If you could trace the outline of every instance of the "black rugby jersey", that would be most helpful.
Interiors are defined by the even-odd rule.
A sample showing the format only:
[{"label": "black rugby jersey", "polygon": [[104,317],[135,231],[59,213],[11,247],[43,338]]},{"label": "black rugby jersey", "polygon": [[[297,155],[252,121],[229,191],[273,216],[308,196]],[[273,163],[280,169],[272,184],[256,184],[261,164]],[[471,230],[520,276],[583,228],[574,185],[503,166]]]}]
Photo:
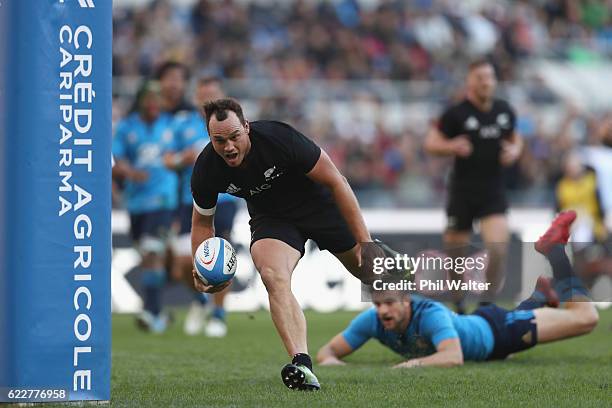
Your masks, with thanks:
[{"label": "black rugby jersey", "polygon": [[502,187],[502,166],[499,161],[501,148],[501,140],[510,138],[515,128],[516,117],[514,111],[506,101],[495,99],[490,110],[486,112],[480,110],[467,99],[449,108],[442,114],[438,126],[439,130],[448,138],[453,138],[463,134],[467,135],[473,146],[472,154],[465,158],[455,157],[453,172],[450,185],[457,188],[464,188],[495,185]]},{"label": "black rugby jersey", "polygon": [[305,174],[311,171],[321,155],[321,149],[315,143],[287,124],[275,121],[250,121],[250,132],[251,148],[240,167],[230,167],[214,150],[210,142],[199,156],[195,164],[191,181],[191,188],[195,203],[202,209],[212,209],[216,204],[218,193],[228,193],[246,200],[251,217],[258,215],[272,215],[289,219],[313,213],[320,204],[334,202],[328,189],[308,178]]}]

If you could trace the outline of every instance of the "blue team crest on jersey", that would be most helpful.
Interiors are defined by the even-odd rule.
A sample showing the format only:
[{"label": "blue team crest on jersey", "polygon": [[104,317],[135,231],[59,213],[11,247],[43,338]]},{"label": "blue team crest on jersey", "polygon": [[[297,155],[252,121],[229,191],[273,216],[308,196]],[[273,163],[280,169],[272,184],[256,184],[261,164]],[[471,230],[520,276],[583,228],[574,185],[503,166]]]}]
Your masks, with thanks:
[{"label": "blue team crest on jersey", "polygon": [[434,345],[425,337],[418,335],[408,335],[408,336],[393,334],[386,332],[379,341],[390,348],[394,351],[404,356],[419,357],[430,355],[436,351]]}]

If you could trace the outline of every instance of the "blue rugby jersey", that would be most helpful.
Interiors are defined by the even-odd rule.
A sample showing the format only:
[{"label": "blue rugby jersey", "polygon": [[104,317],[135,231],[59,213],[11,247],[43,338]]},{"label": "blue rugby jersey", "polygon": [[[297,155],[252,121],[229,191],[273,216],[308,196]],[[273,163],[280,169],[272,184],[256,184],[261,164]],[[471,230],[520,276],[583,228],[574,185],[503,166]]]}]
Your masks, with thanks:
[{"label": "blue rugby jersey", "polygon": [[161,114],[157,120],[150,125],[142,121],[139,113],[132,113],[118,124],[113,141],[113,154],[116,159],[127,160],[134,169],[147,171],[149,178],[143,183],[126,180],[124,194],[128,211],[133,214],[162,210],[174,210],[178,204],[178,179],[176,173],[166,168],[163,162],[163,155],[173,143],[174,131],[171,115]]},{"label": "blue rugby jersey", "polygon": [[373,307],[364,311],[354,318],[342,335],[354,351],[371,338],[376,338],[383,345],[408,358],[422,357],[435,353],[437,347],[443,340],[459,338],[465,360],[484,360],[491,354],[494,344],[493,332],[484,318],[474,315],[457,315],[442,304],[414,294],[411,298],[412,315],[410,323],[404,333],[385,330]]}]

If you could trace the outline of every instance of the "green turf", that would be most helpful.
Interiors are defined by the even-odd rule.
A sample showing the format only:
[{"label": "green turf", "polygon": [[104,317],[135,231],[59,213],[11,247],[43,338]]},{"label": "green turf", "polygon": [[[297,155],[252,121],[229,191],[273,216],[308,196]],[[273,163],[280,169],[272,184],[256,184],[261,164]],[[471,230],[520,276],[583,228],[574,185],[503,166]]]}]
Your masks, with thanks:
[{"label": "green turf", "polygon": [[[314,367],[323,387],[318,393],[301,393],[286,389],[280,379],[280,369],[288,360],[267,312],[229,314],[230,334],[224,339],[184,336],[178,323],[164,335],[149,335],[138,331],[134,326],[132,316],[115,315],[113,319],[112,390],[112,406],[129,407],[192,407],[215,406],[290,407],[333,406],[337,407],[404,406],[516,406],[559,407],[564,406],[597,407],[612,406],[612,309],[601,313],[600,324],[594,332],[584,337],[537,347],[504,362],[470,363],[453,369],[427,368],[392,370],[391,365],[402,359],[373,341],[348,359],[349,365],[342,367]],[[312,353],[349,322],[354,313],[343,312],[324,314],[308,312],[309,344]]]}]

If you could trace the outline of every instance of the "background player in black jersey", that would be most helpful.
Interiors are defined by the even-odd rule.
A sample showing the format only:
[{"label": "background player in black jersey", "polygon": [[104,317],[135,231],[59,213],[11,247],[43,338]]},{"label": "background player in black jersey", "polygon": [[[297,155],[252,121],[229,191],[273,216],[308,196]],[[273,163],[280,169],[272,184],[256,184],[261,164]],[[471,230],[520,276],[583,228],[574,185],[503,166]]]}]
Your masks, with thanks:
[{"label": "background player in black jersey", "polygon": [[[303,253],[306,239],[313,239],[322,250],[327,249],[336,256],[351,273],[359,278],[361,257],[359,243],[371,241],[357,201],[348,183],[322,149],[289,125],[274,121],[247,122],[239,104],[230,98],[206,103],[204,110],[211,141],[197,159],[192,176],[192,192],[194,200],[192,227],[192,251],[203,241],[214,236],[213,218],[219,193],[228,193],[246,199],[250,216],[252,258],[268,293],[272,319],[289,354],[294,359],[280,372],[286,387],[297,389],[319,389],[320,385],[312,372],[312,361],[308,354],[305,316],[291,290],[291,275]],[[225,285],[217,287],[206,286],[194,276],[195,285],[200,291],[215,292],[223,289]]]},{"label": "background player in black jersey", "polygon": [[[485,300],[491,300],[503,279],[504,268],[509,232],[506,216],[507,206],[503,177],[503,167],[512,165],[520,156],[523,144],[522,139],[515,130],[515,113],[506,101],[494,98],[497,82],[493,66],[487,60],[479,60],[470,65],[466,82],[466,96],[464,100],[444,111],[436,128],[432,128],[425,141],[425,148],[430,154],[455,157],[454,166],[450,182],[447,207],[448,225],[444,235],[444,240],[451,255],[461,256],[461,248],[466,248],[469,243],[473,221],[480,220],[480,231],[488,251],[487,280],[492,284]],[[456,306],[461,313],[463,308],[459,299]]]}]

